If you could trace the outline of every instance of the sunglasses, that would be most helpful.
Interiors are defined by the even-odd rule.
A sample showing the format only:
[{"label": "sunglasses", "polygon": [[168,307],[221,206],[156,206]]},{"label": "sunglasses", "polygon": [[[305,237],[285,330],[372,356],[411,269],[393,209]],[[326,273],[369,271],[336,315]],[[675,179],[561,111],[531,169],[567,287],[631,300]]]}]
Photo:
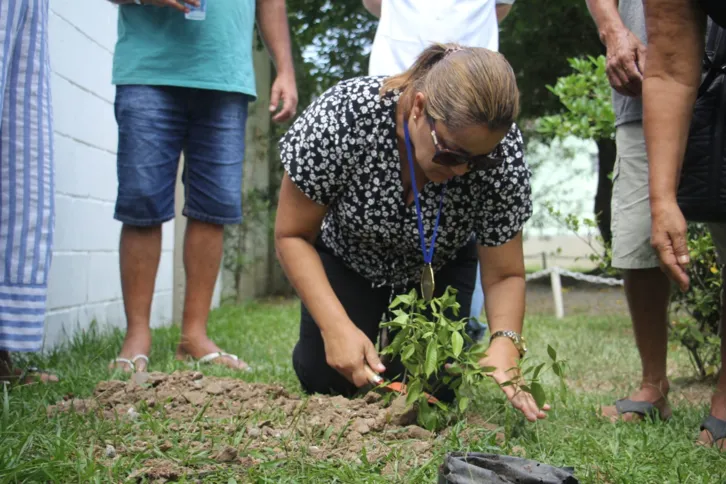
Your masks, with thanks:
[{"label": "sunglasses", "polygon": [[435,122],[433,118],[427,115],[428,122],[431,130],[431,134],[435,149],[435,152],[432,161],[437,164],[450,167],[460,166],[466,164],[470,171],[483,171],[490,170],[499,166],[505,161],[504,158],[496,156],[496,148],[494,152],[482,155],[472,155],[468,153],[443,147],[439,142],[435,127]]}]

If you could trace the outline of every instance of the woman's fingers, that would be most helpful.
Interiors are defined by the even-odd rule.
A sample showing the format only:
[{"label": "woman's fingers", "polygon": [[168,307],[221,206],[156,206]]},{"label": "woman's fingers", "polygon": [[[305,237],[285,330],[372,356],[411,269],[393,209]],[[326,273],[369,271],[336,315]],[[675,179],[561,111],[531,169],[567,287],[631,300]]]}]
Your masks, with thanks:
[{"label": "woman's fingers", "polygon": [[531,394],[522,390],[517,385],[516,389],[511,387],[509,391],[513,393],[513,397],[509,400],[515,408],[521,411],[528,420],[533,422],[542,418],[546,418],[546,414],[537,406],[536,402]]},{"label": "woman's fingers", "polygon": [[513,407],[522,412],[529,421],[535,421],[539,419],[543,419],[547,416],[545,412],[550,410],[550,405],[546,404],[539,408],[533,396],[528,392],[522,390],[520,386],[515,380],[509,379],[505,372],[497,371],[492,374],[492,376],[502,389]]}]

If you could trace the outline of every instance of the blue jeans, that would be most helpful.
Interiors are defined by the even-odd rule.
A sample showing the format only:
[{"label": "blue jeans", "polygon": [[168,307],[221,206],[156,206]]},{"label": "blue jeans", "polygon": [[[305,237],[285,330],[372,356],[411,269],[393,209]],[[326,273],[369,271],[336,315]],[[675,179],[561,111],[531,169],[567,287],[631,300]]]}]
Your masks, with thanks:
[{"label": "blue jeans", "polygon": [[244,94],[192,88],[137,85],[119,85],[116,90],[115,111],[119,134],[117,162],[118,192],[114,218],[126,224],[137,226],[155,226],[172,219],[174,215],[174,199],[179,159],[183,150],[185,160],[183,178],[185,193],[184,215],[190,218],[219,225],[240,223],[242,219],[241,193],[243,160],[245,144],[245,128],[250,97]]},{"label": "blue jeans", "polygon": [[468,328],[470,333],[475,340],[481,340],[486,332],[488,326],[478,320],[482,312],[484,303],[484,295],[481,280],[480,266],[478,263],[475,279],[475,288],[472,295],[470,310],[470,318]]}]

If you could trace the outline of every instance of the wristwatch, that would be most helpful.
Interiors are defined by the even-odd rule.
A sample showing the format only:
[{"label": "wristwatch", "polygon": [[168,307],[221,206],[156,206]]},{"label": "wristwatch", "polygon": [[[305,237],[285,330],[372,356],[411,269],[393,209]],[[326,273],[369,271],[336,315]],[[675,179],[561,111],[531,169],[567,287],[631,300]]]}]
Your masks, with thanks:
[{"label": "wristwatch", "polygon": [[492,340],[498,337],[506,337],[512,340],[514,344],[520,355],[520,358],[523,358],[527,351],[526,343],[524,337],[518,333],[514,331],[508,330],[502,331],[497,331],[492,334],[490,338],[490,345]]}]

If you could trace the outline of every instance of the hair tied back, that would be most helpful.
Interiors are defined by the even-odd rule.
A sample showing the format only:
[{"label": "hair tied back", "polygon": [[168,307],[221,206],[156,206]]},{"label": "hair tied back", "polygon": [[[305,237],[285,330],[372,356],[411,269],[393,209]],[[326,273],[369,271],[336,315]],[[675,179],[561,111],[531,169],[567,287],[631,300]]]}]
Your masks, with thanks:
[{"label": "hair tied back", "polygon": [[454,46],[448,47],[444,52],[444,53],[443,57],[447,57],[447,56],[456,52],[464,50],[464,48],[460,46],[456,45]]}]

